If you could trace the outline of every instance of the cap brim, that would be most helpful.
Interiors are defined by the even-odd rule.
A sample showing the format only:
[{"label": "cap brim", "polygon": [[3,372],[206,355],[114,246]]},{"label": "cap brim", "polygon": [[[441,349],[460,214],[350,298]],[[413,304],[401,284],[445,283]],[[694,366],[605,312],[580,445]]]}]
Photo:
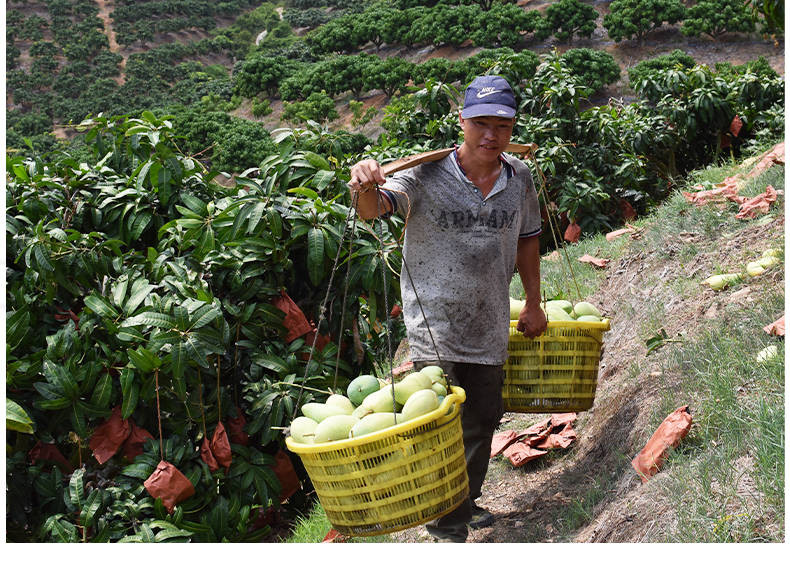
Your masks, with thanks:
[{"label": "cap brim", "polygon": [[462,109],[461,116],[465,119],[469,118],[487,116],[507,118],[513,118],[517,111],[511,107],[499,104],[476,104]]}]

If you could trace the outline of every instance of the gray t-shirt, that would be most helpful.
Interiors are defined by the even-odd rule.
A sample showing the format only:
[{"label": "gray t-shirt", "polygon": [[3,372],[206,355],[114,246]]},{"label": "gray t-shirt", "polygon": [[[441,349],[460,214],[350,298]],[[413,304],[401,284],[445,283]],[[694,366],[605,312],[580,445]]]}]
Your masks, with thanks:
[{"label": "gray t-shirt", "polygon": [[[401,289],[405,321],[412,360],[437,360],[437,349],[441,360],[491,365],[503,364],[506,360],[509,329],[509,285],[514,272],[518,239],[541,233],[541,221],[537,196],[529,169],[520,159],[504,154],[502,171],[489,195],[483,200],[480,190],[465,176],[453,153],[441,160],[423,164],[393,175],[383,187],[394,206],[397,213],[408,218],[404,246],[404,265],[401,271]],[[423,311],[433,338],[433,342],[427,330]]]}]

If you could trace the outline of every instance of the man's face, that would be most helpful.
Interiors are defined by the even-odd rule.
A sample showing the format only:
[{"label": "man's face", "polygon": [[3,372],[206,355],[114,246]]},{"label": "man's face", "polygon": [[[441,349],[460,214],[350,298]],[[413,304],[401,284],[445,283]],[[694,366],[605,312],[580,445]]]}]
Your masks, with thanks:
[{"label": "man's face", "polygon": [[499,154],[505,150],[510,140],[515,122],[515,118],[506,118],[490,116],[476,117],[465,119],[459,116],[460,125],[464,133],[464,144],[473,151],[475,155],[484,160],[494,160],[498,158]]}]

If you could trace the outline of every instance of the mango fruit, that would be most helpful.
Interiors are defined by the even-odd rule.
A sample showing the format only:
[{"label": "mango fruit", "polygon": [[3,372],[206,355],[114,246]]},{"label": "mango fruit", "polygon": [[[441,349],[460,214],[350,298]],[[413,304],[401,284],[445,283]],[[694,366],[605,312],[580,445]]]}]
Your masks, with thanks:
[{"label": "mango fruit", "polygon": [[573,310],[572,316],[577,318],[581,316],[594,316],[600,319],[602,315],[598,309],[593,305],[585,301],[580,301],[574,305]]},{"label": "mango fruit", "polygon": [[393,412],[394,410],[391,385],[387,385],[379,390],[367,396],[363,401],[361,405],[368,413],[381,412]]},{"label": "mango fruit", "polygon": [[312,444],[314,441],[315,430],[318,424],[316,421],[308,417],[302,416],[298,416],[290,423],[290,436],[295,442],[305,444]]},{"label": "mango fruit", "polygon": [[714,290],[721,290],[734,283],[740,280],[741,276],[738,274],[717,274],[705,279],[702,283],[710,286]]},{"label": "mango fruit", "polygon": [[546,313],[547,321],[552,322],[573,321],[574,319],[570,315],[564,308],[556,307],[547,307]]},{"label": "mango fruit", "polygon": [[350,429],[348,435],[349,438],[359,437],[377,431],[391,427],[402,421],[402,414],[386,413],[372,413],[359,420]]},{"label": "mango fruit", "polygon": [[573,311],[573,305],[570,301],[562,299],[554,299],[546,302],[545,307],[545,311],[547,312],[549,308],[560,308],[570,315]]},{"label": "mango fruit", "polygon": [[333,415],[346,414],[345,410],[324,403],[313,402],[304,404],[301,408],[302,413],[307,417],[312,419],[318,423]]},{"label": "mango fruit", "polygon": [[424,389],[418,391],[411,395],[404,405],[401,412],[405,421],[407,421],[428,413],[438,408],[440,403],[439,398],[436,393],[431,389]]},{"label": "mango fruit", "polygon": [[354,411],[355,407],[351,400],[345,396],[341,394],[332,394],[326,400],[325,404],[342,410],[346,413],[350,415]]},{"label": "mango fruit", "polygon": [[511,296],[509,300],[510,304],[510,320],[518,320],[521,311],[525,305],[525,301],[521,300],[513,299]]},{"label": "mango fruit", "polygon": [[347,387],[346,394],[349,399],[354,406],[359,406],[367,395],[380,389],[381,385],[376,377],[371,375],[360,375],[351,381]]},{"label": "mango fruit", "polygon": [[763,349],[757,354],[756,359],[756,363],[763,363],[771,360],[777,357],[778,353],[778,349],[776,345],[770,345]]},{"label": "mango fruit", "polygon": [[598,317],[599,316],[587,315],[583,315],[576,318],[576,321],[583,322],[601,322],[602,318]]},{"label": "mango fruit", "polygon": [[316,425],[314,433],[314,444],[323,443],[331,441],[335,441],[348,438],[350,429],[359,421],[356,417],[350,415],[342,414],[328,417]]}]

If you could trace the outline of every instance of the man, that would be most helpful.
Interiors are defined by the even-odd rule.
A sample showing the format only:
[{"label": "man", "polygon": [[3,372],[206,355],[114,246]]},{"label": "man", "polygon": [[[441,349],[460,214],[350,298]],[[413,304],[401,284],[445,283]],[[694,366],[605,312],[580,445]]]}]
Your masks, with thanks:
[{"label": "man", "polygon": [[467,398],[462,411],[463,436],[471,496],[452,512],[426,525],[430,534],[439,542],[465,542],[468,535],[467,524],[475,528],[490,525],[494,516],[476,504],[488,466],[492,436],[503,414],[502,390],[509,332],[509,284],[516,266],[526,293],[526,304],[519,315],[518,328],[527,338],[543,334],[547,320],[540,306],[539,241],[541,222],[536,191],[527,165],[519,159],[503,153],[509,143],[515,122],[516,101],[509,83],[500,76],[476,77],[467,89],[459,120],[465,141],[448,157],[405,170],[386,181],[376,160],[364,160],[351,167],[350,186],[360,218],[367,219],[394,212],[407,216],[401,288],[411,358],[417,370],[428,364],[439,364],[453,384],[464,388]]}]

